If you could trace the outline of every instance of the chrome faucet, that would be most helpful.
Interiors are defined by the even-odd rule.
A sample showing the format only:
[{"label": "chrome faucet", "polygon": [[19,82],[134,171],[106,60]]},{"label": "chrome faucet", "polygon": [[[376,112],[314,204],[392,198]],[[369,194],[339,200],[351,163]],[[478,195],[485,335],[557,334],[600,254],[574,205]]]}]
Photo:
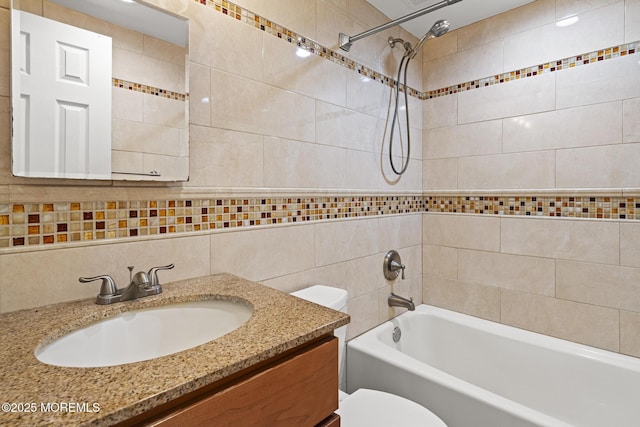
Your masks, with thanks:
[{"label": "chrome faucet", "polygon": [[162,289],[157,274],[157,270],[166,270],[174,268],[174,264],[150,268],[149,273],[142,271],[133,274],[133,267],[129,267],[130,273],[130,284],[125,288],[118,289],[113,279],[108,275],[103,275],[92,277],[79,277],[80,283],[87,283],[102,279],[101,289],[96,299],[96,304],[104,305],[124,301],[131,300],[161,293]]},{"label": "chrome faucet", "polygon": [[389,307],[402,307],[406,308],[410,311],[415,311],[415,305],[412,297],[408,299],[398,295],[392,293],[388,298],[388,303]]}]

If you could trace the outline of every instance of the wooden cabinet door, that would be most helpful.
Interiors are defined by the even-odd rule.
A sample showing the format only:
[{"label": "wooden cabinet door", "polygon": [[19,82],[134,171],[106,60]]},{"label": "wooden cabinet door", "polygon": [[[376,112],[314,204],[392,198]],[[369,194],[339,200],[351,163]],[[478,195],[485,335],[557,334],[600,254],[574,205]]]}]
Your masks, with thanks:
[{"label": "wooden cabinet door", "polygon": [[235,427],[250,426],[314,426],[322,422],[338,408],[338,360],[337,339],[333,338],[316,346],[305,352],[286,359],[282,362],[219,392],[178,409],[153,425],[165,427],[172,426],[231,426]]}]

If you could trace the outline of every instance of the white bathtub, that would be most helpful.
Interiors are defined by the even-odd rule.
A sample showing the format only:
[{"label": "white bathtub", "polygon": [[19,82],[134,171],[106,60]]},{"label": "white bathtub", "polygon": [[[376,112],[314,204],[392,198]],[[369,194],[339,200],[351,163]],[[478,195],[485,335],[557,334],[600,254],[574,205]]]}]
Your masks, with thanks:
[{"label": "white bathtub", "polygon": [[[347,349],[347,391],[352,392],[359,388],[378,389],[406,397],[427,407],[451,427],[554,426],[588,426],[607,427],[640,426],[640,359],[626,356],[518,329],[426,305],[419,305],[415,311],[403,314],[348,342]],[[398,343],[393,343],[392,334],[395,327],[401,328],[402,336]]]}]

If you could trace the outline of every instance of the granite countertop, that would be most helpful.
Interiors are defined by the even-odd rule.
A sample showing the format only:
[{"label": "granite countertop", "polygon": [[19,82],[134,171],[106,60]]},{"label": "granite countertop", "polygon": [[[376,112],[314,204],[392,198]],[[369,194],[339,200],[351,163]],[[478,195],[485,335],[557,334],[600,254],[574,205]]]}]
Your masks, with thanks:
[{"label": "granite countertop", "polygon": [[[228,274],[220,274],[165,284],[161,294],[132,301],[103,306],[96,305],[94,299],[57,304],[0,315],[2,334],[0,350],[0,402],[3,406],[0,415],[0,425],[108,425],[125,420],[325,334],[349,322],[348,315],[313,304],[268,287]],[[174,354],[147,361],[102,368],[77,368],[57,367],[39,362],[34,355],[35,348],[80,327],[101,319],[111,317],[121,312],[174,303],[207,299],[219,299],[245,303],[253,308],[253,314],[245,324],[228,334],[200,346]]]}]

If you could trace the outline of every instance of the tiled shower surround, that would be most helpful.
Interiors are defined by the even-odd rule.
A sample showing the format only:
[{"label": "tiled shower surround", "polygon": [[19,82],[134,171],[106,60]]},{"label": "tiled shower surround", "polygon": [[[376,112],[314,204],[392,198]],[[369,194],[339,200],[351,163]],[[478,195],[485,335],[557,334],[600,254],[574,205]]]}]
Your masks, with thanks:
[{"label": "tiled shower surround", "polygon": [[[96,295],[97,287],[77,284],[78,275],[111,274],[119,285],[128,279],[127,264],[142,269],[175,261],[176,269],[166,272],[163,281],[227,271],[288,292],[314,283],[347,288],[352,321],[347,334],[352,338],[401,312],[385,305],[389,290],[432,304],[499,322],[640,357],[640,250],[639,143],[640,87],[637,50],[640,37],[640,0],[541,0],[429,41],[409,69],[412,157],[408,174],[395,181],[381,159],[385,114],[400,53],[388,51],[386,36],[417,40],[399,27],[357,42],[348,54],[337,48],[337,32],[356,34],[388,20],[363,0],[304,0],[242,0],[232,3],[215,0],[149,1],[190,18],[190,182],[159,186],[130,183],[74,183],[12,179],[6,161],[0,165],[0,312]],[[399,249],[408,277],[390,284],[381,277],[381,261],[388,249]],[[568,15],[579,15],[579,23],[563,31],[554,22]],[[8,91],[0,85],[3,119],[7,123]],[[304,60],[295,56],[298,47],[314,53]],[[9,142],[4,135],[2,148],[8,153]]]}]

